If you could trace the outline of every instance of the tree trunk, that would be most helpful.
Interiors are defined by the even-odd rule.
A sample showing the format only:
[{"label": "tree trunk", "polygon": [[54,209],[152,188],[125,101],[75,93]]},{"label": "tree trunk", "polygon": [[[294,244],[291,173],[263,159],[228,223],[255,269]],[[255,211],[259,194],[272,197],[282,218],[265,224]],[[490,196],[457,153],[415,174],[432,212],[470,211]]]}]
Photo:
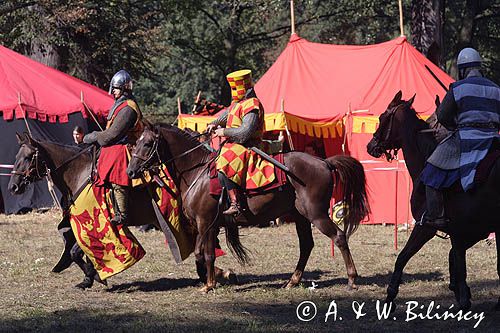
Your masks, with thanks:
[{"label": "tree trunk", "polygon": [[455,49],[455,55],[450,72],[453,77],[458,78],[458,68],[456,62],[456,57],[463,48],[472,46],[472,41],[473,37],[475,16],[479,13],[480,7],[480,0],[466,0],[466,4],[462,21],[462,25],[459,31],[458,38]]},{"label": "tree trunk", "polygon": [[413,0],[411,4],[411,40],[413,45],[430,60],[439,67],[442,67],[443,63],[443,59],[442,55],[443,51],[443,24],[444,0]]},{"label": "tree trunk", "polygon": [[[61,59],[56,46],[50,43],[50,28],[33,26],[31,27],[33,36],[27,51],[28,52],[28,56],[34,60],[56,69],[60,69]],[[39,5],[34,5],[28,9],[34,13],[32,14],[40,17],[44,17],[46,13],[44,9]]]}]

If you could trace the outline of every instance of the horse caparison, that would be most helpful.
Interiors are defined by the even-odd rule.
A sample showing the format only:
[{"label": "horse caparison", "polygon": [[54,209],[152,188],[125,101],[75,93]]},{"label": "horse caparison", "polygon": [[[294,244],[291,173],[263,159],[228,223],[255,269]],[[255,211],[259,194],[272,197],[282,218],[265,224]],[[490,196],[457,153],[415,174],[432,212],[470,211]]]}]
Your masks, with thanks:
[{"label": "horse caparison", "polygon": [[[324,160],[299,152],[284,153],[284,163],[296,177],[288,177],[288,183],[281,188],[248,198],[246,213],[235,221],[222,219],[218,199],[209,194],[209,165],[213,160],[209,150],[182,130],[166,124],[146,128],[135,148],[127,171],[130,177],[139,177],[140,173],[152,165],[164,162],[181,194],[182,212],[189,219],[197,222],[197,231],[204,236],[197,240],[195,248],[195,258],[198,269],[207,271],[207,284],[201,289],[206,292],[216,287],[213,270],[215,257],[215,239],[220,226],[224,226],[230,247],[242,263],[248,259],[245,248],[240,243],[237,225],[256,225],[263,221],[269,221],[286,214],[291,215],[296,224],[300,248],[300,255],[295,271],[285,286],[290,287],[297,285],[300,281],[311,251],[314,245],[311,228],[311,222],[324,234],[333,240],[340,249],[347,268],[349,288],[355,288],[355,280],[357,273],[348,245],[348,239],[369,212],[365,186],[365,177],[362,165],[356,159],[346,156],[337,156]],[[343,230],[329,219],[328,211],[334,185],[333,172],[338,174],[343,186],[343,200],[347,208]]]},{"label": "horse caparison", "polygon": [[[14,171],[8,185],[10,191],[14,194],[23,193],[27,184],[39,180],[49,171],[55,185],[62,194],[62,206],[67,209],[71,203],[73,195],[85,184],[89,181],[92,172],[94,156],[89,148],[84,150],[75,146],[70,146],[52,142],[34,140],[26,134],[22,135],[17,134],[20,146],[14,165]],[[146,188],[142,187],[131,191],[131,200],[134,204],[130,206],[130,215],[125,226],[137,226],[147,224],[153,224],[159,227],[151,202],[151,198]],[[86,275],[84,281],[76,286],[83,289],[92,287],[93,279],[98,277],[94,268],[79,261],[78,265]],[[215,266],[216,277],[234,282],[234,273],[230,270],[225,271]],[[200,274],[200,281],[206,281],[206,275]]]},{"label": "horse caparison", "polygon": [[[451,190],[445,192],[445,209],[447,217],[451,219],[449,232],[452,245],[449,255],[450,273],[450,289],[454,291],[458,303],[461,309],[468,309],[471,305],[470,301],[471,295],[466,282],[466,263],[465,258],[466,250],[482,239],[486,238],[490,232],[496,232],[497,258],[500,258],[500,246],[498,241],[500,233],[500,160],[496,160],[486,182],[467,192]],[[367,147],[368,153],[377,158],[383,155],[390,156],[394,150],[401,149],[413,183],[413,189],[411,199],[411,208],[413,217],[419,221],[425,210],[425,189],[419,178],[427,159],[438,144],[437,135],[426,121],[422,120],[411,106],[415,97],[407,101],[401,99],[402,94],[400,90],[389,105],[386,111],[379,116],[380,124]],[[404,267],[408,262],[435,234],[436,230],[425,225],[416,224],[406,245],[398,256],[387,292],[386,302],[393,302],[398,293]],[[497,270],[500,279],[500,259],[498,259]],[[496,307],[500,309],[500,297]]]}]

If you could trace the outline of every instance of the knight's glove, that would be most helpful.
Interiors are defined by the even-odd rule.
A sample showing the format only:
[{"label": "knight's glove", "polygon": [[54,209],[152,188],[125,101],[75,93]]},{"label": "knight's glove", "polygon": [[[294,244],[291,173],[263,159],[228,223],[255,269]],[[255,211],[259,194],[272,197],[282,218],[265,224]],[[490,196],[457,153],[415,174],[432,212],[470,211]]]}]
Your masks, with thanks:
[{"label": "knight's glove", "polygon": [[94,131],[84,136],[83,141],[84,143],[88,144],[92,144],[96,142],[97,140],[98,131]]}]

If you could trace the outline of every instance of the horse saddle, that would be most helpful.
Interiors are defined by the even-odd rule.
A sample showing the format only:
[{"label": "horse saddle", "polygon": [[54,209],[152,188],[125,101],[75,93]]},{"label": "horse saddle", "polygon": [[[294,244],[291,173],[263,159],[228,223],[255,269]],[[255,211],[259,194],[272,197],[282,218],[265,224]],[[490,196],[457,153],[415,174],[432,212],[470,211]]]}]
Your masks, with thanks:
[{"label": "horse saddle", "polygon": [[[265,186],[249,190],[244,188],[243,190],[246,195],[251,196],[262,194],[280,187],[284,185],[288,182],[286,173],[279,168],[275,167],[274,170],[275,176],[275,180],[271,183]],[[222,188],[220,183],[218,179],[218,172],[216,168],[215,163],[211,163],[210,168],[210,194],[214,196],[220,196],[222,192]],[[282,164],[284,163],[284,159],[283,154],[279,153],[281,154],[272,155],[272,157]]]}]

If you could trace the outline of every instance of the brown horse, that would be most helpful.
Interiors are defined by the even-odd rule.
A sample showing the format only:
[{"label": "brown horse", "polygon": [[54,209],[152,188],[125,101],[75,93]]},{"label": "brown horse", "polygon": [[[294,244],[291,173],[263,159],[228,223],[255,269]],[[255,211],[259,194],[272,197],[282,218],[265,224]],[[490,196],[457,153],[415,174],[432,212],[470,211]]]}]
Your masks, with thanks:
[{"label": "brown horse", "polygon": [[[333,240],[341,251],[347,268],[348,288],[355,288],[356,269],[348,245],[348,238],[356,229],[369,210],[366,196],[364,171],[359,161],[347,156],[336,156],[326,160],[315,158],[300,152],[284,153],[284,162],[293,176],[288,178],[288,183],[281,188],[248,198],[246,217],[237,221],[239,225],[256,225],[263,221],[269,221],[286,214],[291,215],[296,223],[296,230],[299,238],[300,256],[295,271],[286,285],[290,287],[297,285],[300,281],[311,251],[314,245],[311,228],[311,222],[324,234]],[[182,130],[169,125],[159,125],[153,128],[147,128],[137,142],[127,171],[131,178],[140,176],[141,172],[156,164],[165,163],[181,194],[183,213],[190,219],[196,221],[198,232],[204,236],[198,239],[195,247],[196,267],[207,272],[207,282],[202,290],[206,292],[214,288],[216,284],[214,277],[214,241],[221,224],[226,228],[227,239],[233,252],[243,264],[248,258],[244,248],[239,241],[238,230],[235,221],[223,221],[218,200],[209,193],[209,168],[212,161],[210,151]],[[329,217],[328,210],[334,187],[334,173],[338,174],[343,186],[343,200],[348,209],[344,221],[344,230],[340,229]]]},{"label": "brown horse", "polygon": [[[63,209],[68,210],[74,196],[82,186],[88,182],[92,173],[94,156],[90,147],[87,149],[50,142],[37,141],[26,135],[21,135],[17,135],[20,148],[17,154],[12,175],[8,187],[13,194],[23,193],[27,184],[41,179],[49,174],[55,185],[62,194],[62,203]],[[132,190],[130,201],[134,203],[130,208],[130,216],[125,226],[137,226],[147,224],[152,224],[159,227],[158,221],[154,213],[149,194],[145,186]],[[84,281],[77,286],[83,289],[92,287],[95,271],[91,266],[92,272],[88,272],[89,267],[83,267],[77,262],[86,275]],[[216,274],[218,278],[234,281],[234,275],[231,270],[225,271],[216,267]],[[202,281],[206,281],[206,276],[200,275]]]},{"label": "brown horse", "polygon": [[[452,246],[449,257],[450,269],[450,288],[455,292],[455,296],[461,308],[466,309],[470,308],[470,290],[466,283],[466,272],[465,251],[480,240],[486,238],[490,232],[495,232],[498,240],[500,232],[500,160],[497,159],[485,183],[473,190],[466,192],[449,190],[445,195],[446,214],[451,220],[449,233],[451,237]],[[419,118],[412,106],[415,95],[410,101],[401,100],[402,93],[399,91],[384,113],[380,115],[380,122],[379,127],[367,147],[368,153],[376,158],[384,154],[389,160],[394,157],[392,152],[401,148],[413,183],[413,191],[411,199],[411,205],[412,213],[415,219],[420,219],[425,209],[425,192],[419,178],[427,159],[438,144],[436,137],[428,123]],[[387,290],[387,302],[393,302],[398,292],[404,267],[408,262],[435,234],[436,230],[425,225],[416,224],[407,243],[396,260],[394,272]],[[500,246],[497,241],[497,257],[500,258]],[[500,260],[498,259],[497,270],[500,278]],[[500,309],[500,298],[496,307]]]}]

